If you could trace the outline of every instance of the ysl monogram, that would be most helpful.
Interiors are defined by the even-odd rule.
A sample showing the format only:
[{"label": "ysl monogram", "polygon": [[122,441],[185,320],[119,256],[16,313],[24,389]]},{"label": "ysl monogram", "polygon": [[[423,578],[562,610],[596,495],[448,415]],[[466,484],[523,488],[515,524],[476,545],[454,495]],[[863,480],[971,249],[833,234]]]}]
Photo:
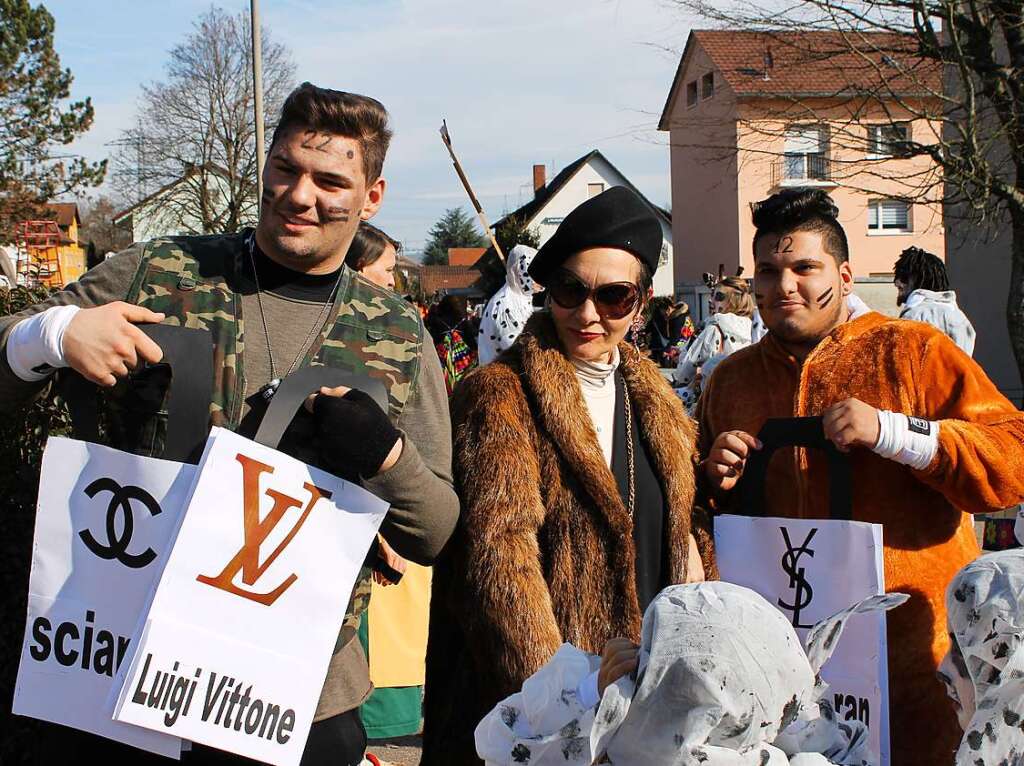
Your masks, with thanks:
[{"label": "ysl monogram", "polygon": [[[156,558],[156,553],[151,547],[138,554],[129,553],[128,548],[134,532],[134,517],[131,500],[139,501],[153,517],[161,513],[161,508],[155,499],[142,488],[131,485],[121,486],[113,479],[106,477],[97,479],[88,485],[83,491],[90,498],[103,491],[110,492],[111,496],[107,509],[106,522],[106,530],[107,540],[105,544],[96,540],[89,529],[79,531],[79,537],[90,551],[102,559],[118,561],[126,567],[137,569],[144,568]],[[116,520],[119,511],[122,519],[121,531],[118,535]]]},{"label": "ysl monogram", "polygon": [[299,518],[284,538],[264,560],[260,562],[260,547],[277,526],[286,512],[301,505],[301,501],[274,489],[268,489],[265,494],[275,502],[265,518],[260,519],[260,476],[265,473],[272,474],[275,468],[239,453],[235,458],[242,465],[243,483],[243,506],[244,541],[242,547],[217,576],[198,575],[198,581],[267,606],[272,605],[298,578],[294,572],[276,587],[267,592],[258,592],[235,585],[233,581],[240,571],[242,584],[251,588],[290,543],[307,519],[312,509],[321,498],[329,499],[332,493],[306,482],[303,486],[310,496]]},{"label": "ysl monogram", "polygon": [[785,610],[792,612],[792,623],[795,628],[808,628],[812,626],[800,623],[801,612],[809,606],[813,596],[813,589],[805,577],[805,568],[798,565],[800,557],[805,553],[812,557],[816,554],[809,546],[818,529],[813,527],[799,548],[795,547],[791,541],[788,529],[780,526],[787,549],[780,562],[784,571],[789,577],[789,587],[794,589],[794,601],[791,605],[778,598],[778,605]]}]

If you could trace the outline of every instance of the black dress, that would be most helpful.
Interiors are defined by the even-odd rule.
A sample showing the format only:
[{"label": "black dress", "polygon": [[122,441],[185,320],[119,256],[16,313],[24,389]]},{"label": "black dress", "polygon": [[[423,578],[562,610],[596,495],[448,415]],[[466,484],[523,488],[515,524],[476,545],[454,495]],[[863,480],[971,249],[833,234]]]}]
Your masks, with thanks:
[{"label": "black dress", "polygon": [[[664,539],[665,521],[668,511],[661,483],[654,471],[646,443],[642,437],[638,415],[634,407],[632,429],[634,460],[634,498],[633,537],[636,554],[636,585],[640,608],[643,612],[659,591],[669,584],[666,580],[668,574],[667,547]],[[629,487],[628,480],[628,462],[625,433],[625,383],[618,370],[615,374],[616,391],[615,416],[613,431],[612,470],[624,505],[628,508]]]}]

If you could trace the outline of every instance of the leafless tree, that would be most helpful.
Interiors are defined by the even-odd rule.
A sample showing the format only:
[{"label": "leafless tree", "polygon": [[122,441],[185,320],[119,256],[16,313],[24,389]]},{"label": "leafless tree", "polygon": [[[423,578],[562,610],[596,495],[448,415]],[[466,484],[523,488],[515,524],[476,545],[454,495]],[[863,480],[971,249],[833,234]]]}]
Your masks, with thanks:
[{"label": "leafless tree", "polygon": [[79,241],[85,246],[93,245],[99,258],[112,251],[116,252],[131,245],[131,233],[125,229],[117,226],[113,222],[114,216],[127,205],[122,202],[104,193],[96,197],[80,202],[81,224],[79,231]]},{"label": "leafless tree", "polygon": [[[168,229],[184,233],[234,232],[257,219],[255,127],[253,117],[252,58],[249,14],[230,15],[216,6],[200,17],[186,40],[171,50],[165,80],[144,87],[135,126],[122,132],[114,158],[114,184],[119,193],[134,204],[163,191],[146,214],[161,216]],[[262,34],[265,121],[270,136],[282,103],[293,85],[295,67],[287,47],[276,43],[265,29]]]},{"label": "leafless tree", "polygon": [[[840,180],[869,186],[875,168],[878,181],[891,173],[891,164],[864,151],[866,136],[889,144],[888,154],[906,158],[903,195],[907,201],[943,204],[944,215],[994,231],[1010,228],[1012,264],[1006,311],[1007,324],[1018,366],[1024,377],[1024,113],[1024,4],[1019,0],[790,0],[769,4],[746,0],[673,0],[684,13],[708,20],[713,27],[756,31],[764,35],[763,63],[752,63],[764,78],[770,78],[770,68],[812,66],[830,71],[828,92],[794,93],[778,100],[778,121],[762,120],[749,129],[769,135],[796,120],[828,122],[833,143],[830,171]],[[910,120],[935,126],[906,136],[897,126]],[[845,113],[845,122],[835,119],[836,111]],[[893,129],[879,128],[879,122],[892,124]]]}]

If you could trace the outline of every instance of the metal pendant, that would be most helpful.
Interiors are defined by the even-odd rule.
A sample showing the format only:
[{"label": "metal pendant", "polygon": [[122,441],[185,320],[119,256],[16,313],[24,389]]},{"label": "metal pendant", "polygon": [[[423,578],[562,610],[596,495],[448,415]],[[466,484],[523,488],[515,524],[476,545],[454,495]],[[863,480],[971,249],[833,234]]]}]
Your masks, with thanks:
[{"label": "metal pendant", "polygon": [[282,381],[278,378],[275,378],[259,389],[258,393],[265,401],[269,403],[276,393]]}]

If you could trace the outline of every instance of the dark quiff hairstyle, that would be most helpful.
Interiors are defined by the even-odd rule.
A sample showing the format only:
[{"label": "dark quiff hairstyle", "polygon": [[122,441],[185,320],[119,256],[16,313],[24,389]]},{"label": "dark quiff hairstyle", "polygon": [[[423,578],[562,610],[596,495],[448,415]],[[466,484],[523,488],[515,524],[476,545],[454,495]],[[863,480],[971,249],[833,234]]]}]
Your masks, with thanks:
[{"label": "dark quiff hairstyle", "polygon": [[288,95],[284,103],[271,143],[271,149],[279,138],[292,130],[314,131],[354,139],[360,144],[363,170],[367,184],[373,183],[380,177],[392,134],[388,124],[388,112],[381,103],[370,97],[319,87],[305,81]]},{"label": "dark quiff hairstyle", "polygon": [[821,235],[825,249],[836,261],[838,265],[849,261],[849,249],[846,234],[837,219],[838,209],[830,196],[822,190],[788,189],[777,193],[760,202],[751,203],[752,220],[756,230],[753,242],[755,257],[758,240],[765,235],[773,234],[780,237],[797,232],[814,232]]},{"label": "dark quiff hairstyle", "polygon": [[382,255],[389,244],[396,250],[396,257],[402,250],[401,244],[376,227],[365,221],[361,221],[358,227],[345,259],[346,265],[358,272],[376,262]]},{"label": "dark quiff hairstyle", "polygon": [[950,287],[946,266],[938,256],[917,247],[909,247],[902,252],[896,262],[894,270],[894,277],[913,289],[922,289],[938,292],[948,291]]}]

